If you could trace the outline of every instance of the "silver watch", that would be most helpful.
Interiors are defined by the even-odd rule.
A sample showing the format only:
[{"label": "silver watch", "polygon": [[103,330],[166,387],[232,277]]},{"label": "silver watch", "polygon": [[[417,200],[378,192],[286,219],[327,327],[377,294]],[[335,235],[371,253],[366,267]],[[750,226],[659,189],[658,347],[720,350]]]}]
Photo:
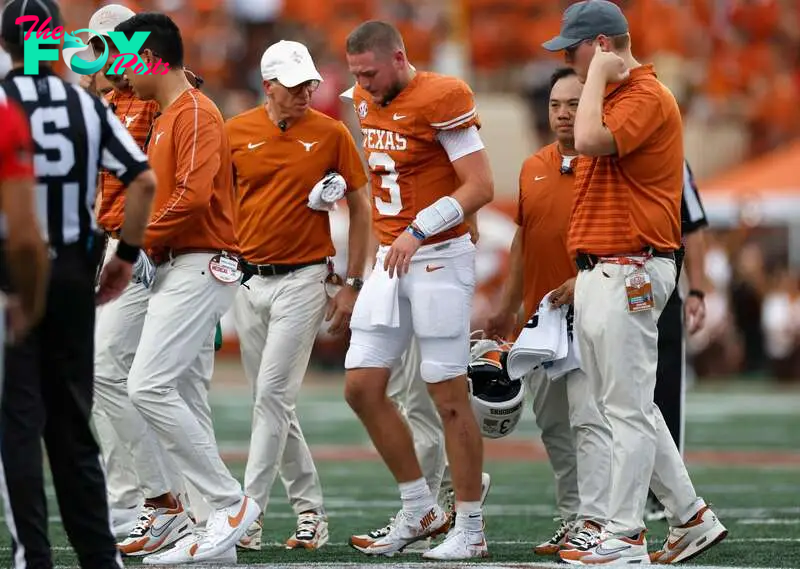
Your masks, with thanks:
[{"label": "silver watch", "polygon": [[347,277],[345,281],[345,285],[353,287],[356,291],[360,291],[363,286],[364,282],[362,278],[356,277]]}]

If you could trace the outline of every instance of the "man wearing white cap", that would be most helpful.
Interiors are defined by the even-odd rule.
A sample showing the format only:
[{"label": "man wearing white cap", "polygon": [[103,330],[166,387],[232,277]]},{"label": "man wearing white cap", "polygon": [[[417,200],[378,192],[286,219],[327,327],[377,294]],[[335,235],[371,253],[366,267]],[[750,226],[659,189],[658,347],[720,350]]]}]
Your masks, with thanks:
[{"label": "man wearing white cap", "polygon": [[[107,475],[107,486],[114,534],[125,539],[118,545],[124,555],[142,555],[160,550],[187,534],[191,528],[189,513],[178,500],[184,488],[183,478],[174,464],[166,455],[128,396],[126,384],[131,365],[138,346],[149,300],[152,272],[145,272],[144,258],[140,258],[133,279],[119,298],[97,309],[95,332],[95,401],[93,416],[103,452]],[[108,61],[101,71],[113,87],[104,97],[107,103],[143,150],[158,110],[158,103],[137,98],[122,74],[105,75],[120,52],[107,36],[120,24],[135,16],[133,10],[118,4],[110,4],[93,13],[88,26],[93,31],[88,40],[97,57],[108,47]],[[104,170],[100,176],[96,201],[97,218],[107,237],[106,261],[111,260],[117,247],[125,204],[124,186],[112,175]],[[171,528],[165,533],[150,534],[152,526]],[[99,36],[105,36],[105,45]]]},{"label": "man wearing white cap", "polygon": [[[266,49],[260,64],[267,103],[232,118],[226,125],[236,176],[236,231],[245,273],[245,285],[238,292],[234,308],[245,373],[253,389],[254,405],[250,450],[245,475],[245,490],[265,512],[272,484],[280,473],[298,520],[296,531],[287,539],[286,548],[318,549],[328,541],[328,530],[319,478],[294,409],[317,333],[323,319],[331,321],[330,331],[335,334],[345,333],[362,280],[369,237],[370,210],[364,187],[367,181],[357,147],[344,124],[310,108],[311,96],[322,80],[305,45],[282,40]],[[346,280],[343,287],[334,285],[331,259],[335,254],[330,231],[329,212],[342,197],[346,199],[350,221]],[[253,524],[238,545],[260,550],[261,520]]]}]

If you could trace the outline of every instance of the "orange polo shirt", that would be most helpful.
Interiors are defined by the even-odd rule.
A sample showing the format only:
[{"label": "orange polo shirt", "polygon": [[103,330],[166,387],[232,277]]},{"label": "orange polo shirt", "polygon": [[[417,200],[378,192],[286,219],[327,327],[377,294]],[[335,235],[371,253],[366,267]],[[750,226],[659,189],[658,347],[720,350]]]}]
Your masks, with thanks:
[{"label": "orange polo shirt", "polygon": [[234,196],[230,150],[224,130],[224,120],[216,105],[198,89],[189,89],[161,113],[155,122],[147,150],[150,163],[157,178],[157,187],[151,219],[145,235],[145,247],[156,256],[168,249],[219,249],[237,253],[233,219],[233,202]]},{"label": "orange polo shirt", "polygon": [[[523,270],[523,301],[526,317],[530,317],[546,294],[577,274],[576,266],[567,249],[567,236],[575,189],[575,177],[573,173],[560,174],[563,159],[556,142],[544,147],[525,161],[521,170],[519,184],[519,206],[516,221],[522,230]],[[578,158],[573,158],[572,162],[573,168]]]},{"label": "orange polo shirt", "polygon": [[[105,97],[106,102],[114,108],[114,114],[127,129],[139,146],[144,150],[145,142],[158,110],[158,104],[154,101],[147,101],[137,98],[131,90],[121,91],[113,89]],[[118,231],[123,224],[125,201],[125,186],[113,175],[104,169],[100,176],[100,188],[98,198],[100,202],[97,218],[98,224],[108,232]]]},{"label": "orange polo shirt", "polygon": [[608,156],[579,158],[576,173],[576,195],[572,212],[568,243],[570,254],[583,253],[605,255],[637,252],[650,245],[661,252],[680,248],[680,206],[683,182],[683,131],[679,108],[672,94],[657,78],[652,65],[645,65],[631,70],[629,79],[622,83],[609,85],[604,101],[603,120],[616,142],[617,154]]},{"label": "orange polo shirt", "polygon": [[367,179],[356,144],[343,123],[312,109],[283,133],[270,119],[264,106],[260,106],[232,118],[225,126],[230,145],[235,172],[236,191],[236,230],[242,257],[253,264],[299,264],[323,259],[335,255],[328,212],[313,210],[307,206],[310,191],[331,169],[342,175],[347,184],[346,193],[366,186]]}]

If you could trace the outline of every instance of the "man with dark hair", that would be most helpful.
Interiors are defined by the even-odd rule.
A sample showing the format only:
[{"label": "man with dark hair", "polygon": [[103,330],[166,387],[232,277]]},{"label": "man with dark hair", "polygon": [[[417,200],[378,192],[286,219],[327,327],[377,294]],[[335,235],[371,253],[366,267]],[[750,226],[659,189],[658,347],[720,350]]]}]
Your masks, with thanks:
[{"label": "man with dark hair", "polygon": [[466,219],[492,200],[494,190],[490,166],[478,129],[480,125],[472,91],[461,79],[415,70],[409,64],[400,33],[389,23],[372,21],[360,25],[347,37],[347,61],[357,82],[352,100],[361,125],[374,198],[373,226],[379,241],[376,264],[358,298],[351,322],[352,337],[346,359],[346,399],[359,417],[399,485],[403,505],[387,535],[366,543],[351,538],[351,546],[369,555],[392,555],[410,544],[447,531],[451,519],[436,502],[421,470],[407,425],[386,393],[391,371],[407,348],[412,334],[418,338],[421,360],[420,371],[442,420],[456,500],[456,524],[441,545],[423,554],[426,559],[450,560],[488,556],[484,534],[481,501],[483,452],[481,434],[470,404],[466,375],[469,358],[469,321],[475,282],[475,249]]},{"label": "man with dark hair", "polygon": [[[512,244],[509,274],[498,311],[490,320],[485,332],[488,337],[509,339],[534,317],[546,296],[554,306],[567,305],[572,312],[571,300],[565,293],[578,272],[565,246],[575,191],[574,167],[578,157],[574,144],[574,121],[582,85],[573,68],[565,67],[555,71],[550,80],[549,122],[556,139],[527,159],[522,167],[519,180],[518,228]],[[534,548],[536,555],[555,555],[573,534],[575,523],[584,520],[604,521],[607,501],[603,488],[596,483],[610,468],[610,446],[601,446],[601,441],[588,429],[571,429],[571,423],[590,422],[595,429],[604,429],[600,413],[587,388],[587,375],[579,368],[565,370],[562,376],[556,376],[553,368],[541,366],[528,373],[525,378],[533,395],[533,410],[555,476],[556,500],[561,521],[553,536]]]},{"label": "man with dark hair", "polygon": [[240,483],[229,473],[217,449],[207,394],[214,363],[214,336],[217,322],[232,305],[241,279],[233,221],[233,168],[222,115],[212,101],[189,83],[183,69],[183,46],[180,31],[167,15],[143,12],[116,26],[130,38],[135,32],[150,32],[138,56],[149,69],[159,61],[169,66],[165,74],[137,74],[127,67],[125,75],[138,98],[157,100],[161,113],[154,124],[146,150],[159,182],[153,212],[143,243],[157,268],[139,344],[128,376],[128,393],[135,406],[184,475],[213,509],[204,532],[191,535],[177,542],[174,548],[145,558],[148,564],[187,563],[214,560],[235,561],[235,544],[260,514],[260,506],[243,493]]},{"label": "man with dark hair", "polygon": [[[95,307],[119,296],[130,281],[155,191],[155,180],[144,155],[124,127],[99,98],[58,78],[47,64],[41,64],[37,75],[24,75],[22,57],[12,59],[14,68],[0,86],[0,97],[16,100],[28,116],[33,134],[40,222],[49,245],[52,266],[45,316],[24,340],[7,349],[2,410],[2,456],[10,515],[7,519],[15,545],[15,565],[22,567],[53,567],[48,535],[41,440],[43,436],[64,525],[82,567],[102,569],[122,567],[110,529],[104,477],[97,445],[90,428],[93,388]],[[92,208],[98,171],[102,167],[111,171],[128,188],[125,215],[117,250],[100,275],[99,291],[94,292],[101,240]],[[22,55],[23,38],[34,23],[16,24],[19,17],[32,16],[56,29],[61,23],[58,7],[52,0],[11,0],[3,10],[0,38],[13,54]]]}]

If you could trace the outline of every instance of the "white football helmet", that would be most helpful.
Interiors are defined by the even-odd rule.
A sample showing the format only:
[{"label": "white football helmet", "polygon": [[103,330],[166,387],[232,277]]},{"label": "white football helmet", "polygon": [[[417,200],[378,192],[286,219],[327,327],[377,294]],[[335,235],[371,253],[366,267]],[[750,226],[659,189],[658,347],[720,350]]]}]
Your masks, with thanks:
[{"label": "white football helmet", "polygon": [[[505,366],[510,344],[471,337],[470,361],[467,372],[471,405],[483,437],[493,439],[501,438],[511,433],[516,427],[522,415],[525,391],[524,382],[510,379]],[[478,335],[482,331],[475,331],[472,336]]]}]

